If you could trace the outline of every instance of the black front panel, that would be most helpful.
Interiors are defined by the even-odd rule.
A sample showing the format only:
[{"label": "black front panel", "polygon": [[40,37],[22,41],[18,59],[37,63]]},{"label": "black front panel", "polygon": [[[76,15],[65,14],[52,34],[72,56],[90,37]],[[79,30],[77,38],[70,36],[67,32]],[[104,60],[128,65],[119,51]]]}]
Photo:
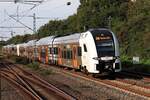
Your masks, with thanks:
[{"label": "black front panel", "polygon": [[113,56],[115,56],[115,51],[114,40],[112,34],[109,30],[92,30],[91,32],[93,36],[95,42],[98,55],[98,57]]},{"label": "black front panel", "polygon": [[[114,60],[109,60],[111,61],[99,61],[99,64],[96,65],[96,70],[99,70],[101,72],[109,71],[111,69],[112,71],[113,67]],[[108,66],[107,67],[107,68],[104,67]]]}]

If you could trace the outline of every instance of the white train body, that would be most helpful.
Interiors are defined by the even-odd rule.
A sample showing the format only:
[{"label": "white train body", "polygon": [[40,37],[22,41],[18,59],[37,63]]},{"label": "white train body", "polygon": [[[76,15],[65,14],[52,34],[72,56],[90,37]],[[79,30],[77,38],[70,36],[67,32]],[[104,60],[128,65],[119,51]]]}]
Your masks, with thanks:
[{"label": "white train body", "polygon": [[[38,40],[32,40],[27,43],[20,44],[13,46],[13,49],[11,49],[11,46],[5,46],[3,49],[7,51],[12,50],[17,52],[13,54],[17,54],[19,56],[25,56],[30,59],[36,59],[41,62],[49,64],[53,64],[70,67],[83,70],[84,72],[85,70],[89,73],[94,73],[92,74],[100,73],[108,71],[118,72],[121,71],[121,64],[119,50],[119,46],[118,41],[114,33],[107,29],[92,29],[86,32],[72,34],[70,35],[57,37],[53,36],[43,38],[37,41]],[[8,50],[6,49],[9,48]]]}]

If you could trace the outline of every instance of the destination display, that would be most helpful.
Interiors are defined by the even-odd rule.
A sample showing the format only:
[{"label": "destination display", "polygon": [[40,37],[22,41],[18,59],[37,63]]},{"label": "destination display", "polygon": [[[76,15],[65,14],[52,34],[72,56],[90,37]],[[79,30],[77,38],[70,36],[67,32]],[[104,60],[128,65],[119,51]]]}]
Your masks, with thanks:
[{"label": "destination display", "polygon": [[97,41],[106,40],[110,40],[112,38],[110,36],[106,36],[102,35],[100,36],[96,36],[95,39]]}]

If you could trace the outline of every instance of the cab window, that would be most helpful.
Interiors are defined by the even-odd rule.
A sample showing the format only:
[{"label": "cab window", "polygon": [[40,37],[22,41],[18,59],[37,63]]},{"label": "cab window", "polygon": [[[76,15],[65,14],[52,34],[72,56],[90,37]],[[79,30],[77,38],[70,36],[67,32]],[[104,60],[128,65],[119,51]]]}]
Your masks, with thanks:
[{"label": "cab window", "polygon": [[83,45],[84,49],[84,52],[87,52],[87,48],[85,44]]},{"label": "cab window", "polygon": [[78,46],[78,56],[82,56],[82,52],[80,51],[82,51],[80,46],[79,48]]}]

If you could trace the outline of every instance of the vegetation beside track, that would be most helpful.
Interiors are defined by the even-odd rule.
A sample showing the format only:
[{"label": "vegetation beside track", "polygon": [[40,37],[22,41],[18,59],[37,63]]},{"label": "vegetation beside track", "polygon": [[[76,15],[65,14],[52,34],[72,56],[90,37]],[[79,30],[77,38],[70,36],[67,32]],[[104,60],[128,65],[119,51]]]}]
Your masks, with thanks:
[{"label": "vegetation beside track", "polygon": [[13,56],[9,56],[6,58],[8,58],[13,61],[13,62],[17,64],[21,64],[25,66],[24,67],[30,68],[30,69],[39,73],[42,75],[46,76],[54,73],[52,70],[43,68],[41,67],[39,62],[35,61],[31,61],[28,59],[24,57]]},{"label": "vegetation beside track", "polygon": [[123,56],[121,57],[122,65],[123,70],[127,70],[136,72],[149,73],[150,73],[150,59],[141,59],[139,63],[137,64],[133,64],[132,58],[127,56]]},{"label": "vegetation beside track", "polygon": [[35,70],[39,70],[40,66],[41,65],[37,62],[32,62],[27,65],[30,69],[31,68]]},{"label": "vegetation beside track", "polygon": [[41,67],[40,68],[40,63],[38,62],[32,62],[28,64],[27,67],[32,69],[33,70],[37,71],[38,72],[42,75],[46,76],[52,74],[53,72],[53,71],[49,69],[45,69]]}]

